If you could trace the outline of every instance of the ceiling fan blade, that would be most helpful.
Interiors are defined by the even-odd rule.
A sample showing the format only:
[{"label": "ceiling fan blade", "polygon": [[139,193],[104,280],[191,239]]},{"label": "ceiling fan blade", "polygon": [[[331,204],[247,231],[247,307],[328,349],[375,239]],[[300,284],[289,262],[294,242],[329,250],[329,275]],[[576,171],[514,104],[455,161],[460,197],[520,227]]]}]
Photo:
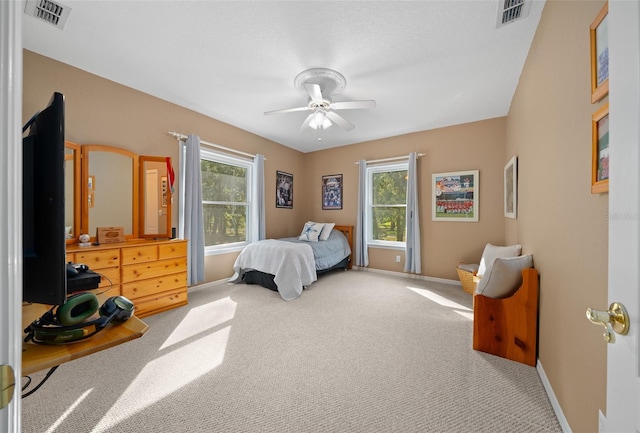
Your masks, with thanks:
[{"label": "ceiling fan blade", "polygon": [[302,124],[299,129],[299,132],[301,132],[306,129],[309,125],[309,124],[314,117],[315,116],[315,112],[309,115]]},{"label": "ceiling fan blade", "polygon": [[305,83],[304,86],[312,101],[316,103],[322,103],[323,99],[323,98],[319,84],[315,84]]},{"label": "ceiling fan blade", "polygon": [[333,102],[330,106],[330,108],[335,109],[368,109],[376,107],[376,102],[373,100],[362,100],[358,101]]},{"label": "ceiling fan blade", "polygon": [[286,109],[276,110],[265,112],[264,111],[264,115],[268,115],[285,113],[302,111],[306,111],[312,109],[307,106],[303,107],[299,107]]},{"label": "ceiling fan blade", "polygon": [[327,113],[326,111],[326,117],[328,118],[334,123],[346,130],[351,130],[355,128],[355,126],[351,123],[336,113],[332,111],[328,111]]}]

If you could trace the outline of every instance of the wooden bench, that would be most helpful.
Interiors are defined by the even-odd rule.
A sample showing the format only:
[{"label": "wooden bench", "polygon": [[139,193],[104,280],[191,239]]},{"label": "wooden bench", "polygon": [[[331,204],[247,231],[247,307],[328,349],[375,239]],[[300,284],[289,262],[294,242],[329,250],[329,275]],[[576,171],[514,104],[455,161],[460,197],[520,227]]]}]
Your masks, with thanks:
[{"label": "wooden bench", "polygon": [[533,267],[522,270],[523,282],[519,289],[510,297],[500,299],[487,297],[483,295],[474,295],[473,349],[488,353],[535,367],[537,359],[538,309],[539,288],[538,273]]}]

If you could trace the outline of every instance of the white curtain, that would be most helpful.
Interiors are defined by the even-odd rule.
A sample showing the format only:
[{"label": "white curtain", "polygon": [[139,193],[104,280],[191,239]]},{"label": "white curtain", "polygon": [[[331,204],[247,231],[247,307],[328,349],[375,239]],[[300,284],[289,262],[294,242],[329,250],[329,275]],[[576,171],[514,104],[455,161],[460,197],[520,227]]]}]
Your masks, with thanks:
[{"label": "white curtain", "polygon": [[204,235],[204,222],[202,200],[201,166],[200,153],[200,137],[190,134],[185,142],[185,172],[184,177],[185,181],[184,192],[184,236],[188,241],[188,284],[191,286],[205,281],[204,264],[204,250],[205,246]]},{"label": "white curtain", "polygon": [[265,199],[264,176],[264,155],[257,154],[254,160],[255,187],[254,198],[254,212],[255,230],[252,230],[252,237],[251,242],[266,239],[266,234]]},{"label": "white curtain", "polygon": [[409,154],[408,166],[408,170],[406,208],[406,245],[404,271],[417,274],[421,274],[421,258],[420,237],[418,199],[417,162],[417,154],[413,152]]},{"label": "white curtain", "polygon": [[366,219],[367,206],[366,199],[366,179],[367,162],[364,160],[359,160],[358,202],[355,247],[355,262],[356,266],[368,266],[369,261],[368,257],[367,236],[365,223]]}]

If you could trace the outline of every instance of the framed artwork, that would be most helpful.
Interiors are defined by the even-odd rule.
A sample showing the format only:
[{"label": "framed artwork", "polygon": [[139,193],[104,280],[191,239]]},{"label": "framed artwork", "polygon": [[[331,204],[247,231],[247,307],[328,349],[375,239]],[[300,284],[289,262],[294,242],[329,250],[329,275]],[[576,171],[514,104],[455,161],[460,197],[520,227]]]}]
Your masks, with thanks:
[{"label": "framed artwork", "polygon": [[95,176],[93,175],[89,175],[88,178],[88,190],[90,191],[94,191],[95,189],[96,182],[95,180]]},{"label": "framed artwork", "polygon": [[322,176],[322,210],[329,210],[342,209],[343,177],[341,173],[336,175],[330,175]]},{"label": "framed artwork", "polygon": [[167,207],[168,199],[168,180],[167,176],[161,176],[161,194],[162,192],[161,205],[163,207]]},{"label": "framed artwork", "polygon": [[609,192],[609,149],[609,104],[606,103],[592,115],[592,160],[591,191],[593,194]]},{"label": "framed artwork", "polygon": [[293,208],[293,175],[285,172],[277,171],[276,180],[276,208]]},{"label": "framed artwork", "polygon": [[608,3],[607,1],[590,26],[591,62],[591,102],[594,103],[600,100],[608,94],[609,88],[609,84],[608,80],[609,76],[608,45],[608,31],[607,27]]},{"label": "framed artwork", "polygon": [[517,157],[513,156],[509,161],[504,168],[504,216],[509,218],[516,219],[517,217]]},{"label": "framed artwork", "polygon": [[479,218],[479,170],[472,170],[470,171],[464,171],[432,174],[432,221],[438,221],[473,222],[477,222]]}]

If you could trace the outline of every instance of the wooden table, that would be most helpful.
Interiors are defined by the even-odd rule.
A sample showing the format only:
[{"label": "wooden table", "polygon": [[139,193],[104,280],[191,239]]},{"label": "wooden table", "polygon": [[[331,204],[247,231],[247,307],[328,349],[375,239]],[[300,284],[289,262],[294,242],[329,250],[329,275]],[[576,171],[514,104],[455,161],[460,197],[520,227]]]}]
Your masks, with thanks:
[{"label": "wooden table", "polygon": [[[22,375],[27,375],[65,363],[118,345],[140,337],[148,330],[148,325],[133,315],[127,321],[120,323],[111,322],[107,327],[88,339],[72,343],[57,345],[47,345],[30,342],[23,343],[22,362]],[[49,306],[41,304],[30,304],[23,306],[23,329],[47,311]],[[100,301],[105,301],[99,297]]]}]

